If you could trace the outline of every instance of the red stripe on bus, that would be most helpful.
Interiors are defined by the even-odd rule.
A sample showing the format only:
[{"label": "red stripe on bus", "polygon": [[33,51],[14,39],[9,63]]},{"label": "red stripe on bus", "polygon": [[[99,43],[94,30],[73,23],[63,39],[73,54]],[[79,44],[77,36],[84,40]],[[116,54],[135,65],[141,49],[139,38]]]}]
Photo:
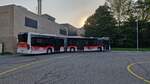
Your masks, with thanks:
[{"label": "red stripe on bus", "polygon": [[28,46],[27,42],[19,42],[17,45],[18,48],[28,48]]},{"label": "red stripe on bus", "polygon": [[32,50],[37,50],[41,49],[46,50],[49,48],[55,48],[52,46],[44,46],[46,47],[40,46],[32,46]]},{"label": "red stripe on bus", "polygon": [[103,46],[96,45],[98,46],[93,46],[89,45],[84,47],[90,48],[101,47]]}]

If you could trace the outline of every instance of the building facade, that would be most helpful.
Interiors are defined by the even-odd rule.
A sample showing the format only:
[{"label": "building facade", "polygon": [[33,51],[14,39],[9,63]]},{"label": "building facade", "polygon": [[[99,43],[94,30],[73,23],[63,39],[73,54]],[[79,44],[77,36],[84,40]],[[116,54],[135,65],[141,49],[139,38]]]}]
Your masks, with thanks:
[{"label": "building facade", "polygon": [[12,5],[7,5],[5,6],[0,6],[0,43],[4,43],[4,52],[15,53],[16,53],[17,43],[17,35],[21,32],[30,32],[43,33],[50,34],[61,35],[60,30],[62,29],[62,25],[59,24],[55,22],[55,18],[46,14],[40,16],[34,13],[27,10],[27,9],[20,6]]},{"label": "building facade", "polygon": [[77,30],[79,30],[75,27],[67,23],[63,24],[60,24],[61,28],[60,29],[60,34],[70,36],[76,36],[77,34]]},{"label": "building facade", "polygon": [[78,29],[77,30],[77,35],[81,36],[85,36],[85,29],[84,28],[80,28]]}]

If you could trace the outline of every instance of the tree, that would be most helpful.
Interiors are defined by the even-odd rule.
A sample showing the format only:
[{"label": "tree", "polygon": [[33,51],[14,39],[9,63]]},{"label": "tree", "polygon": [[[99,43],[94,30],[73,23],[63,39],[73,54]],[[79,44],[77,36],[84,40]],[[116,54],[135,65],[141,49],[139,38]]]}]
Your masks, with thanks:
[{"label": "tree", "polygon": [[138,0],[135,4],[138,6],[134,9],[138,10],[135,12],[138,12],[139,20],[147,22],[148,21],[150,21],[150,0]]},{"label": "tree", "polygon": [[91,37],[91,36],[96,37],[109,37],[113,39],[115,36],[114,37],[115,31],[115,26],[116,22],[115,19],[114,19],[109,7],[106,5],[102,6],[99,6],[99,7],[93,15],[88,18],[84,26],[85,30],[85,35]]},{"label": "tree", "polygon": [[[136,47],[136,33],[137,21],[138,19],[139,33],[139,41],[140,47],[150,47],[150,28],[149,30],[150,24],[150,0],[139,0],[136,2],[133,1],[135,0],[107,0],[107,2],[104,6],[100,6],[93,15],[88,18],[85,25],[84,26],[85,30],[85,34],[86,36],[103,37],[109,37],[111,38],[112,46],[115,47],[128,47],[126,48],[133,47],[131,48]],[[119,26],[119,28],[115,27],[118,26]]]},{"label": "tree", "polygon": [[[145,47],[144,43],[145,44],[146,42],[148,46],[149,43],[148,38],[149,37],[148,32],[150,33],[147,25],[149,24],[150,18],[150,0],[139,0],[136,2],[133,1],[135,0],[107,0],[107,2],[111,8],[111,9],[113,13],[113,15],[116,19],[119,25],[119,28],[117,34],[118,38],[116,39],[118,44],[117,46],[122,47],[135,47],[136,41],[136,22],[138,18],[139,24],[139,32],[140,46],[144,46]],[[121,22],[121,26],[120,24]]]},{"label": "tree", "polygon": [[143,47],[148,47],[149,46],[150,48],[150,39],[149,41],[150,37],[150,34],[149,36],[150,30],[149,28],[150,24],[149,26],[150,22],[150,0],[137,0],[137,2],[135,2],[135,9],[136,11],[134,12],[138,14],[136,15],[139,23],[139,41],[140,45],[138,46]]},{"label": "tree", "polygon": [[129,12],[126,12],[130,10],[130,8],[132,0],[107,0],[105,1],[109,4],[109,8],[110,7],[112,11],[114,16],[116,19],[118,23],[118,24],[119,29],[122,22],[123,21],[124,21],[128,18],[127,13]]}]

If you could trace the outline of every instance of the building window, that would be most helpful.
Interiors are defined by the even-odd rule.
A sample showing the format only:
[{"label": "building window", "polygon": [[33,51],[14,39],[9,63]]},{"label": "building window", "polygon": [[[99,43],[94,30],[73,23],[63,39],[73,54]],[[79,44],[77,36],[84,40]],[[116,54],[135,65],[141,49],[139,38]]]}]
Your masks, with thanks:
[{"label": "building window", "polygon": [[30,19],[32,18],[25,17],[25,26],[33,28],[37,28],[38,26],[38,21],[36,20]]},{"label": "building window", "polygon": [[65,29],[61,29],[59,30],[60,34],[65,35],[67,35],[67,31]]}]

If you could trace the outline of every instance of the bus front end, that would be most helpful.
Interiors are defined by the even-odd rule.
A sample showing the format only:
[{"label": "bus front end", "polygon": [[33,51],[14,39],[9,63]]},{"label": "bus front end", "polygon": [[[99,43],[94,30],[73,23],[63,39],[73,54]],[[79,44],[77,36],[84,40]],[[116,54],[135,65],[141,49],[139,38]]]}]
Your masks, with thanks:
[{"label": "bus front end", "polygon": [[30,54],[30,45],[28,43],[28,33],[20,33],[22,34],[18,34],[18,38],[17,49],[17,53],[22,54]]}]

